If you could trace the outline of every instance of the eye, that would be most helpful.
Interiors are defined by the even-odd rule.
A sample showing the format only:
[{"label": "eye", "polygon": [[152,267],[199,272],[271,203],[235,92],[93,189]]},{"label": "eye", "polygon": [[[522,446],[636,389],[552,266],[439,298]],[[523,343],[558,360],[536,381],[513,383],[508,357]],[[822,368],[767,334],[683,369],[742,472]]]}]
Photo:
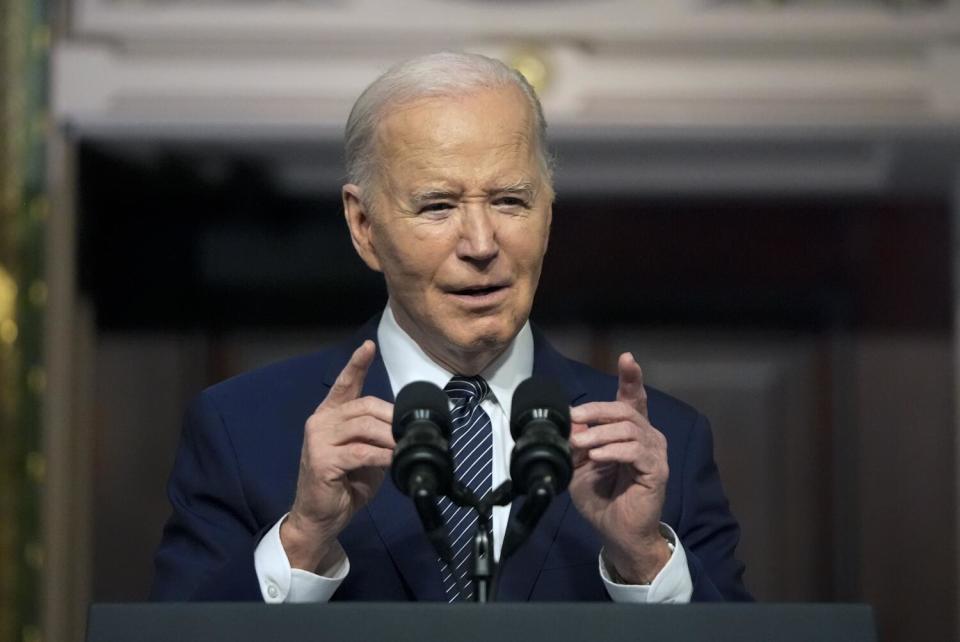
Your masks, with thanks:
[{"label": "eye", "polygon": [[418,213],[424,214],[437,213],[443,213],[453,208],[452,204],[445,202],[436,202],[424,205],[419,209]]},{"label": "eye", "polygon": [[528,202],[524,199],[516,196],[503,196],[498,198],[494,201],[494,205],[497,206],[512,208],[528,208],[529,206]]}]

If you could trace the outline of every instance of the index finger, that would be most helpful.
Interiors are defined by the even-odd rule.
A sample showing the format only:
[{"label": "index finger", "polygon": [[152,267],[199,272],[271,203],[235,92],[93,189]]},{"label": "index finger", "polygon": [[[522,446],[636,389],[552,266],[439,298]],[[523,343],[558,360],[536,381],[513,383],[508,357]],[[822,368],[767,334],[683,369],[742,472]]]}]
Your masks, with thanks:
[{"label": "index finger", "polygon": [[643,382],[643,371],[631,353],[626,352],[620,355],[618,362],[618,371],[619,375],[618,382],[617,400],[628,403],[644,416],[648,418],[647,405],[647,397]]},{"label": "index finger", "polygon": [[335,381],[328,394],[319,407],[337,407],[359,397],[361,392],[366,375],[375,355],[376,347],[373,341],[367,340],[355,350],[350,359]]}]

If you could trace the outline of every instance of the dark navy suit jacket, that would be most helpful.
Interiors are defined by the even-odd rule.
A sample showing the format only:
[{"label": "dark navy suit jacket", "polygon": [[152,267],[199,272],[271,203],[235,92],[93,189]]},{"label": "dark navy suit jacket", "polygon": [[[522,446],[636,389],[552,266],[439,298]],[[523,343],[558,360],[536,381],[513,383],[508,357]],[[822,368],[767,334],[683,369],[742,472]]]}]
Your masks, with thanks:
[{"label": "dark navy suit jacket", "polygon": [[[262,600],[254,566],[254,551],[262,535],[290,508],[294,497],[305,421],[323,399],[355,348],[366,338],[376,339],[377,318],[365,325],[352,340],[322,352],[278,363],[223,382],[203,392],[190,406],[167,490],[173,509],[155,558],[156,572],[151,597],[160,600]],[[695,600],[750,599],[741,581],[743,566],[734,556],[740,530],[729,509],[712,455],[712,438],[707,420],[694,409],[661,392],[648,388],[649,420],[668,437],[669,477],[661,519],[673,527],[686,551]],[[339,539],[349,557],[351,570],[335,594],[335,600],[445,600],[438,563],[410,500],[399,493],[387,477],[373,500],[356,514]],[[499,600],[609,600],[598,571],[599,536],[574,508],[567,492],[556,497],[529,540],[503,566],[498,595]],[[571,405],[615,398],[617,379],[561,356],[535,328],[534,373],[556,379],[567,391]],[[362,394],[393,400],[387,373],[378,354],[369,371]]]}]

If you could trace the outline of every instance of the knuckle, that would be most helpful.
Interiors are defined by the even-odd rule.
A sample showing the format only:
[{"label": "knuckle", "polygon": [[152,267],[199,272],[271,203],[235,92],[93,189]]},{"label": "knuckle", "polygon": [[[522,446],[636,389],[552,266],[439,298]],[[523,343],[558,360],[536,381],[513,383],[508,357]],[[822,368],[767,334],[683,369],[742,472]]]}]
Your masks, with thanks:
[{"label": "knuckle", "polygon": [[321,425],[322,419],[319,415],[319,413],[314,413],[306,420],[305,425],[305,432],[309,434],[310,433],[315,432],[319,430]]},{"label": "knuckle", "polygon": [[668,443],[666,436],[658,430],[654,429],[653,431],[655,438],[657,444],[661,450],[666,451]]},{"label": "knuckle", "polygon": [[301,447],[301,463],[308,463],[312,454],[316,449],[314,446],[314,440],[308,432],[304,437]]},{"label": "knuckle", "polygon": [[656,467],[656,473],[659,478],[665,481],[669,479],[669,467],[665,460],[660,465]]},{"label": "knuckle", "polygon": [[359,419],[359,427],[361,432],[368,437],[372,437],[376,431],[376,422],[371,416],[364,416]]},{"label": "knuckle", "polygon": [[371,396],[365,396],[358,399],[360,409],[363,413],[368,415],[374,413],[376,408],[376,399]]},{"label": "knuckle", "polygon": [[361,443],[353,443],[348,446],[350,457],[360,462],[365,462],[368,456],[368,451],[365,445]]},{"label": "knuckle", "polygon": [[341,407],[342,410],[347,416],[354,417],[362,413],[362,402],[358,399],[350,399],[345,401]]}]

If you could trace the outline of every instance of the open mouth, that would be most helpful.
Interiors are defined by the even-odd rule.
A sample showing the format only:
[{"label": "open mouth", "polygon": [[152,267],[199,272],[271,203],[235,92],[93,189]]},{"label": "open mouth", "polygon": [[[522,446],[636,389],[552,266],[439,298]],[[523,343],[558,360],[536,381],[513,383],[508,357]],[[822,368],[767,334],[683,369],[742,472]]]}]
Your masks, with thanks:
[{"label": "open mouth", "polygon": [[455,295],[467,296],[480,297],[494,293],[504,289],[505,286],[499,285],[494,285],[492,286],[484,287],[468,288],[452,291]]}]

